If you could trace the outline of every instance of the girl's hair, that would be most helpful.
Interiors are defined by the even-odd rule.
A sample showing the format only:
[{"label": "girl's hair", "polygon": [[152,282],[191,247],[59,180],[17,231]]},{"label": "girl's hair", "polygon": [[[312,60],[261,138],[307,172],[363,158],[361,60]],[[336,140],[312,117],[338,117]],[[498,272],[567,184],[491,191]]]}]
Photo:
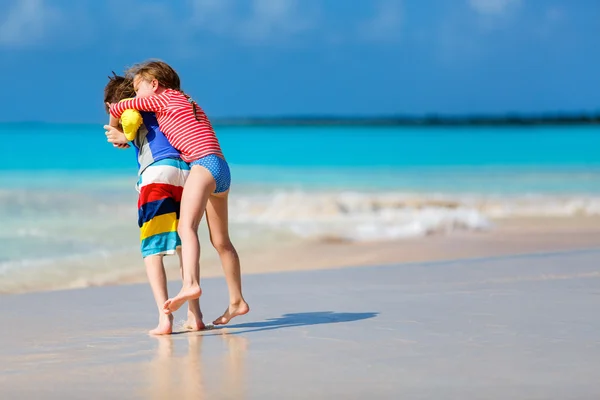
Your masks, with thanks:
[{"label": "girl's hair", "polygon": [[105,110],[108,114],[109,110],[107,103],[116,103],[122,100],[127,98],[131,98],[135,97],[135,92],[132,80],[126,77],[116,75],[113,70],[112,76],[108,76],[109,81],[106,85],[104,89],[104,100]]},{"label": "girl's hair", "polygon": [[160,60],[149,60],[144,62],[134,65],[126,71],[126,76],[133,81],[137,75],[138,76],[147,81],[157,80],[161,86],[177,91],[184,95],[192,107],[195,118],[199,121],[197,114],[197,104],[191,97],[181,90],[181,85],[179,76],[175,70],[168,64]]},{"label": "girl's hair", "polygon": [[174,69],[165,62],[158,60],[150,60],[135,65],[129,68],[126,72],[126,76],[133,80],[138,75],[149,82],[155,79],[164,87],[170,89],[181,91],[180,78]]}]

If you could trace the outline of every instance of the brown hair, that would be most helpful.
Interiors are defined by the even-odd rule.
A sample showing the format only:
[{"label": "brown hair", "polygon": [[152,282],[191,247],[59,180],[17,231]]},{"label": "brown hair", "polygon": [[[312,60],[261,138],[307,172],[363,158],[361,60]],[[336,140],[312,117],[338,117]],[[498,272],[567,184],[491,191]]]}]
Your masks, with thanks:
[{"label": "brown hair", "polygon": [[109,108],[106,103],[116,103],[122,100],[127,98],[131,98],[135,97],[135,93],[132,80],[126,77],[116,75],[113,70],[113,76],[108,76],[109,81],[106,85],[104,89],[104,98],[105,110],[108,114]]},{"label": "brown hair", "polygon": [[133,80],[137,75],[148,81],[155,79],[164,87],[170,89],[181,91],[180,78],[175,70],[165,62],[158,60],[150,60],[135,65],[129,68],[126,72],[126,76]]},{"label": "brown hair", "polygon": [[166,88],[178,91],[184,95],[192,107],[194,116],[198,121],[197,109],[198,107],[196,102],[191,97],[181,90],[181,85],[180,78],[176,71],[168,64],[160,60],[149,60],[138,64],[135,64],[126,71],[126,76],[133,81],[136,76],[140,76],[143,80],[151,81],[156,78],[160,85]]}]

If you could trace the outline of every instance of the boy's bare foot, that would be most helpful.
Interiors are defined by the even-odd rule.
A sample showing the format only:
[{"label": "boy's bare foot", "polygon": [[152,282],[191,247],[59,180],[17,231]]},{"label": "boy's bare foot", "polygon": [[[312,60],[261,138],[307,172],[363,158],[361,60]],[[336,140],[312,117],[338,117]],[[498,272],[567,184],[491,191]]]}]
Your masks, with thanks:
[{"label": "boy's bare foot", "polygon": [[200,331],[205,329],[206,327],[202,319],[202,315],[196,315],[192,311],[188,311],[188,316],[187,321],[183,324],[183,328],[189,331]]},{"label": "boy's bare foot", "polygon": [[168,335],[172,333],[173,323],[173,315],[161,315],[159,318],[159,322],[156,328],[149,331],[149,335]]},{"label": "boy's bare foot", "polygon": [[238,303],[232,304],[231,303],[222,316],[216,319],[213,323],[215,325],[224,325],[228,323],[232,319],[237,316],[243,315],[249,312],[249,307],[247,303],[243,300]]},{"label": "boy's bare foot", "polygon": [[177,310],[184,304],[188,301],[198,299],[201,295],[202,291],[198,285],[182,288],[180,292],[174,297],[166,301],[163,306],[163,310],[165,314],[169,314]]}]

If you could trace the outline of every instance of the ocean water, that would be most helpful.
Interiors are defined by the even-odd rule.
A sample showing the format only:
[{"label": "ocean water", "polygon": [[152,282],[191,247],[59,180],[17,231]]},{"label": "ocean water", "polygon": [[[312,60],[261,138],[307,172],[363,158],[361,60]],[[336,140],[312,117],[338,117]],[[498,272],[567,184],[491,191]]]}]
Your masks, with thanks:
[{"label": "ocean water", "polygon": [[[492,229],[496,218],[547,217],[600,214],[600,133],[597,127],[408,128],[401,127],[215,127],[232,170],[233,184],[230,199],[230,221],[233,241],[242,252],[309,240],[329,240],[370,241]],[[81,286],[113,282],[140,269],[136,207],[136,163],[133,149],[119,150],[106,143],[101,125],[0,124],[0,139],[4,149],[0,162],[0,293],[32,289]],[[208,244],[207,229],[203,225],[200,240]],[[217,257],[208,250],[204,257]]]}]

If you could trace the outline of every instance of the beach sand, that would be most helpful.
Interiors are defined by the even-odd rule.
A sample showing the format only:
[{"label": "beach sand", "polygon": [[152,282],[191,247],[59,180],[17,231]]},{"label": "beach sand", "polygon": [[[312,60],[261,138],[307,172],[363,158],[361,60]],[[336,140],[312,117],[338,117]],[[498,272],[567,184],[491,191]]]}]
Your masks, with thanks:
[{"label": "beach sand", "polygon": [[[155,310],[149,288],[145,284],[128,285],[2,296],[0,342],[0,399],[58,399],[101,398],[136,399],[363,399],[548,399],[575,400],[600,398],[600,318],[600,273],[598,249],[493,257],[484,259],[249,275],[245,276],[244,287],[252,311],[225,328],[158,338],[146,335],[155,322]],[[202,307],[208,321],[218,315],[224,307],[228,297],[223,279],[207,279],[203,283]],[[171,282],[170,291],[178,290],[178,282]],[[177,312],[176,321],[184,319],[184,312]]]},{"label": "beach sand", "polygon": [[[76,399],[84,397],[131,399],[300,399],[361,398],[384,399],[412,398],[425,399],[600,399],[600,319],[596,318],[600,302],[600,218],[501,219],[491,231],[458,233],[385,242],[359,243],[325,241],[288,245],[279,249],[242,254],[245,293],[252,312],[233,321],[229,327],[185,334],[180,327],[186,311],[176,313],[176,334],[166,337],[150,337],[146,332],[156,324],[156,309],[140,263],[140,273],[106,286],[0,296],[3,326],[0,330],[0,399]],[[206,323],[216,318],[227,305],[227,290],[218,264],[209,260],[202,267],[204,293],[201,301]],[[169,291],[174,294],[179,288],[178,269],[171,256]]]}]

